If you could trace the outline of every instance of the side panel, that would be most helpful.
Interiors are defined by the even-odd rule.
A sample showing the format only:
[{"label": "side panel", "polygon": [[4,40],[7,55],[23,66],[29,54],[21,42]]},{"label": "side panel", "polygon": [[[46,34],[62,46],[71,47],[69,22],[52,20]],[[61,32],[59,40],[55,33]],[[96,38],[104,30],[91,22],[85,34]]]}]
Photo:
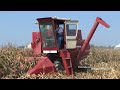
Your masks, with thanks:
[{"label": "side panel", "polygon": [[83,42],[81,42],[82,38],[82,34],[81,30],[78,30],[77,37],[77,45],[75,46],[82,46]]},{"label": "side panel", "polygon": [[31,46],[32,44],[32,49],[33,49],[35,54],[41,54],[41,45],[40,32],[32,32],[32,41]]},{"label": "side panel", "polygon": [[40,32],[32,32],[32,42],[35,42],[37,38],[40,38]]}]

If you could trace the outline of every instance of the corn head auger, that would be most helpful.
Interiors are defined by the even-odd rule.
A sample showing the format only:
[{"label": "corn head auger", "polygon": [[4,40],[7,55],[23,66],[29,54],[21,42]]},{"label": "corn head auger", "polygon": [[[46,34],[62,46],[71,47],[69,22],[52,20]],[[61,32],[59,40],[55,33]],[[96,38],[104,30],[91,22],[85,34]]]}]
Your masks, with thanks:
[{"label": "corn head auger", "polygon": [[[27,74],[44,74],[56,72],[59,70],[64,70],[66,71],[66,75],[74,75],[74,73],[78,68],[79,70],[78,66],[80,65],[80,61],[84,58],[86,58],[90,51],[90,45],[89,43],[99,24],[101,24],[107,28],[111,27],[104,21],[101,18],[97,17],[93,26],[86,40],[82,39],[82,37],[81,30],[78,30],[78,20],[73,20],[64,18],[52,17],[47,17],[45,18],[39,18],[37,19],[39,28],[39,32],[32,32],[32,41],[31,45],[34,52],[34,57],[27,57],[29,58],[38,60],[38,63],[34,67],[29,70],[28,70]],[[61,48],[58,48],[57,38],[56,33],[55,23],[59,24],[59,26],[63,28],[64,35],[64,39],[62,42]]]}]

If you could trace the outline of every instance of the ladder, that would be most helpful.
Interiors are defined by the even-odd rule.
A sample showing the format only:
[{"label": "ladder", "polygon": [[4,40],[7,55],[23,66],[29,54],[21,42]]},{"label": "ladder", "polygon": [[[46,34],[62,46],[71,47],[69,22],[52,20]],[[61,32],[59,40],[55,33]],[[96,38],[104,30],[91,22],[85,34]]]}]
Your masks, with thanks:
[{"label": "ladder", "polygon": [[69,54],[68,50],[60,50],[60,56],[62,57],[62,61],[66,72],[66,75],[74,75],[73,71],[72,62],[70,56],[70,52]]}]

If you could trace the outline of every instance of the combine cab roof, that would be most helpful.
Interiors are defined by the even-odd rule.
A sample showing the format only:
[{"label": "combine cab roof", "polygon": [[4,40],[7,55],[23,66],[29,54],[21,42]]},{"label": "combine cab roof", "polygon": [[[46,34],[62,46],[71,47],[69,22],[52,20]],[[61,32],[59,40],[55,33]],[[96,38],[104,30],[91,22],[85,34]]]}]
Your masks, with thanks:
[{"label": "combine cab roof", "polygon": [[46,20],[51,20],[49,19],[53,20],[58,23],[61,24],[65,21],[69,21],[78,22],[78,20],[71,20],[70,18],[66,18],[56,17],[45,17],[43,18],[37,18],[38,21],[44,20],[48,19]]},{"label": "combine cab roof", "polygon": [[45,19],[50,19],[59,20],[68,21],[72,20],[70,18],[66,18],[56,17],[45,17],[43,18],[39,18],[36,20]]}]

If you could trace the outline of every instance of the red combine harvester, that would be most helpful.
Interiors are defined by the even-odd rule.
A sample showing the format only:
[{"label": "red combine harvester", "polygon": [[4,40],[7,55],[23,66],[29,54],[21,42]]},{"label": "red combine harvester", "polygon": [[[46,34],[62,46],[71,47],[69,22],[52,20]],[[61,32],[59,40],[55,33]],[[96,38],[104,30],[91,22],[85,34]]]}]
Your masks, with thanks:
[{"label": "red combine harvester", "polygon": [[[34,50],[34,59],[37,59],[38,61],[37,65],[36,65],[27,72],[27,74],[45,74],[55,72],[59,70],[65,70],[67,75],[74,75],[74,71],[77,70],[79,65],[80,65],[80,61],[84,58],[86,58],[90,51],[90,47],[89,43],[95,31],[99,24],[101,24],[107,28],[111,27],[104,21],[101,18],[97,17],[93,26],[86,40],[83,40],[82,37],[81,30],[78,30],[78,20],[73,20],[64,18],[52,17],[47,17],[45,18],[39,18],[37,19],[39,27],[40,32],[32,32],[32,41],[31,45],[33,50]],[[56,23],[60,25],[59,26],[63,28],[64,35],[64,39],[60,48],[58,48],[57,38],[56,33],[57,35],[55,25]]]}]

